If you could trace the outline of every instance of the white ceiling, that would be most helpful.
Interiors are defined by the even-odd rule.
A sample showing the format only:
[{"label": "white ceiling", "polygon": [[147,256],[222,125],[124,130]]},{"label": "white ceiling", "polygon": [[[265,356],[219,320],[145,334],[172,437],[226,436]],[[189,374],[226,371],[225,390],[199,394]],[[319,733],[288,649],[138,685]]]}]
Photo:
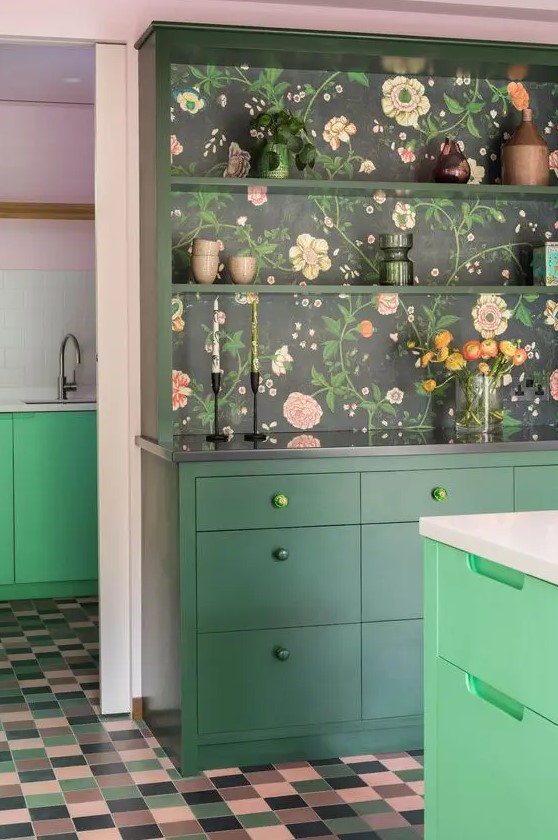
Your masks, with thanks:
[{"label": "white ceiling", "polygon": [[95,59],[94,48],[89,46],[61,45],[9,44],[0,42],[0,101],[52,102],[69,103],[93,103],[95,87]]}]

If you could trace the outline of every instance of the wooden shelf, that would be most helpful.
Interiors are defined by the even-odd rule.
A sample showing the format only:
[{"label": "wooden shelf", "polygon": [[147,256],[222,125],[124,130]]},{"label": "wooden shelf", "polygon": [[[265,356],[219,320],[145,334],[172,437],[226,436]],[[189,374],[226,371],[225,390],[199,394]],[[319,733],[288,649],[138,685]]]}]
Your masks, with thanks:
[{"label": "wooden shelf", "polygon": [[0,202],[0,219],[55,220],[88,221],[95,219],[95,209],[94,204],[35,203],[22,202]]},{"label": "wooden shelf", "polygon": [[408,295],[427,295],[434,294],[457,295],[488,294],[506,294],[523,295],[528,294],[558,296],[558,286],[483,285],[465,286],[432,285],[396,286],[366,285],[355,286],[331,285],[301,286],[295,284],[289,285],[246,285],[220,284],[202,285],[194,283],[172,285],[172,292],[176,294],[186,293],[208,295],[245,293],[254,292],[259,294],[300,295],[375,295],[381,293],[394,293]]},{"label": "wooden shelf", "polygon": [[242,193],[250,186],[266,187],[269,194],[336,195],[351,195],[371,197],[377,191],[383,191],[387,197],[404,198],[441,198],[462,200],[481,199],[492,201],[523,200],[558,202],[558,186],[515,186],[491,184],[462,184],[364,181],[346,180],[326,180],[307,178],[291,179],[276,179],[248,178],[242,179],[206,177],[200,176],[194,177],[178,176],[171,176],[171,188],[174,193],[203,191],[208,192]]}]

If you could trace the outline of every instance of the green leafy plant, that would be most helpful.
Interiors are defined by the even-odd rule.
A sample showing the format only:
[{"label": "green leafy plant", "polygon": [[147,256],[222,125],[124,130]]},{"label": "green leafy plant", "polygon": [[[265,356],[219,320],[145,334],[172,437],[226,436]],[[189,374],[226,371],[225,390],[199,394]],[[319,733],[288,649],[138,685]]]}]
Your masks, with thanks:
[{"label": "green leafy plant", "polygon": [[[303,171],[306,167],[313,168],[316,160],[316,150],[309,138],[305,121],[288,110],[271,110],[259,114],[250,121],[250,128],[255,129],[264,133],[264,138],[258,150],[259,154],[266,145],[284,145],[294,157],[296,166],[299,171]],[[269,149],[268,154],[269,169],[277,169],[280,164],[280,158],[276,151]]]}]

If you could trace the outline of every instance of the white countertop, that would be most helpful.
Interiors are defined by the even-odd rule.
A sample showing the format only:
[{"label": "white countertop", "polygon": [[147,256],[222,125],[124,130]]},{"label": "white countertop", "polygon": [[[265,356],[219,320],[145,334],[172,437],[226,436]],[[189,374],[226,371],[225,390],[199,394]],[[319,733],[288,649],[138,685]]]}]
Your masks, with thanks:
[{"label": "white countertop", "polygon": [[79,402],[68,399],[65,403],[61,403],[45,401],[44,403],[31,403],[19,400],[0,401],[0,414],[5,413],[21,413],[25,412],[29,413],[61,411],[65,412],[70,411],[94,411],[98,408],[96,402],[92,399],[85,402]]},{"label": "white countertop", "polygon": [[558,585],[558,511],[522,512],[421,518],[419,528],[421,535],[520,571],[532,576]]}]

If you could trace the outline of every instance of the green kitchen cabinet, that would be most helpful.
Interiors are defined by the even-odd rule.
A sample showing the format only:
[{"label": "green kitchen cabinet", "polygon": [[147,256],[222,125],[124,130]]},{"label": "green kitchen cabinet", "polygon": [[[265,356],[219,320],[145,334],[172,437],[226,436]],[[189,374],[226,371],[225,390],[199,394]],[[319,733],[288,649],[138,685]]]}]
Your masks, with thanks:
[{"label": "green kitchen cabinet", "polygon": [[423,620],[403,620],[366,623],[362,625],[362,711],[364,719],[411,717],[423,714]]},{"label": "green kitchen cabinet", "polygon": [[531,466],[519,467],[515,469],[515,509],[521,511],[546,510],[553,510],[558,509],[558,465],[545,465],[543,466]]},{"label": "green kitchen cabinet", "polygon": [[14,583],[14,533],[13,510],[13,447],[12,414],[0,414],[0,585]]},{"label": "green kitchen cabinet", "polygon": [[15,582],[19,584],[89,581],[97,579],[98,549],[96,416],[95,412],[47,412],[15,414],[13,422],[14,436],[13,460],[14,471]]},{"label": "green kitchen cabinet", "polygon": [[366,525],[362,526],[362,618],[363,622],[397,619],[417,619],[423,616],[423,594],[422,543],[415,521],[406,523]]}]

